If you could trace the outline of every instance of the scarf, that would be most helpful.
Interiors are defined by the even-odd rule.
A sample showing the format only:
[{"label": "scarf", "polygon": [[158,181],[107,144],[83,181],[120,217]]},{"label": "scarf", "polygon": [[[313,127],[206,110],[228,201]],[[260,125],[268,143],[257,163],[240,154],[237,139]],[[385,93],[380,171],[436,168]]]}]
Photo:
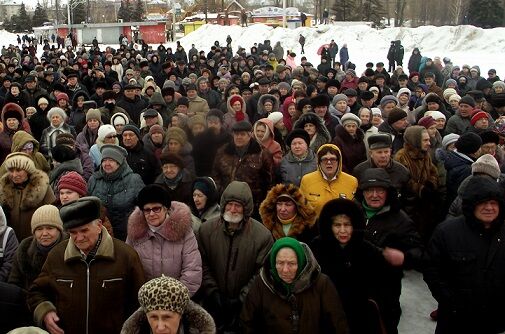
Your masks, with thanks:
[{"label": "scarf", "polygon": [[181,169],[174,179],[170,179],[165,176],[164,177],[164,182],[167,186],[168,187],[173,190],[174,189],[178,186],[179,183],[182,179],[183,174]]},{"label": "scarf", "polygon": [[245,119],[245,115],[242,111],[239,111],[235,112],[235,120],[238,122],[243,121]]},{"label": "scarf", "polygon": [[277,218],[282,225],[292,224],[297,216],[297,214],[296,214],[290,219],[284,220],[277,216]]},{"label": "scarf", "polygon": [[363,200],[362,205],[365,211],[366,218],[369,219],[375,216],[382,208],[372,208],[367,205],[365,201],[364,202]]}]

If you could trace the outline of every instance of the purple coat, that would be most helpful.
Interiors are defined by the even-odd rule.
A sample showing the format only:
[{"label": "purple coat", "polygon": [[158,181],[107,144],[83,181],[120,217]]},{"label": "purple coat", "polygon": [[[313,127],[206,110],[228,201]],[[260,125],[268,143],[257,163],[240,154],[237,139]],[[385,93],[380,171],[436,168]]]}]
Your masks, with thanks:
[{"label": "purple coat", "polygon": [[128,225],[128,231],[126,243],[132,246],[137,252],[141,260],[147,280],[157,277],[159,277],[163,274],[180,280],[188,289],[191,296],[194,295],[201,285],[202,277],[202,262],[196,239],[192,229],[191,211],[188,206],[180,202],[172,201],[168,216],[157,232],[153,232],[149,227],[141,210],[137,206],[129,218]]}]

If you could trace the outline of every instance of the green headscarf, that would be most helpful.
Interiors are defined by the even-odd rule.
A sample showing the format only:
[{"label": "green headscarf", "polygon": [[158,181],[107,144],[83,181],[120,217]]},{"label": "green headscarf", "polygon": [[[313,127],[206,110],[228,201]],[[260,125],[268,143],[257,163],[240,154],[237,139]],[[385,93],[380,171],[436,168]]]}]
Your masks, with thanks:
[{"label": "green headscarf", "polygon": [[273,245],[270,254],[270,259],[271,272],[274,280],[286,286],[291,285],[285,283],[279,276],[276,269],[276,257],[279,251],[283,248],[291,248],[295,253],[297,257],[298,268],[297,271],[297,278],[304,268],[305,268],[307,261],[304,250],[302,246],[299,241],[293,238],[289,237],[284,237],[277,240]]}]

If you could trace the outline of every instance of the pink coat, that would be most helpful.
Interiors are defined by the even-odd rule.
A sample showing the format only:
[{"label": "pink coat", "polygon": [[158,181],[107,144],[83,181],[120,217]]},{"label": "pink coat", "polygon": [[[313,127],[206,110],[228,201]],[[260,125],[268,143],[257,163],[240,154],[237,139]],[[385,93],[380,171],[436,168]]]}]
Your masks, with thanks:
[{"label": "pink coat", "polygon": [[191,211],[188,206],[180,202],[172,201],[169,214],[157,232],[153,232],[149,227],[141,210],[137,207],[129,217],[128,226],[128,233],[126,243],[132,246],[137,252],[141,260],[147,280],[164,275],[179,279],[188,289],[191,296],[194,295],[201,285],[202,277],[202,262],[196,239],[192,229]]}]

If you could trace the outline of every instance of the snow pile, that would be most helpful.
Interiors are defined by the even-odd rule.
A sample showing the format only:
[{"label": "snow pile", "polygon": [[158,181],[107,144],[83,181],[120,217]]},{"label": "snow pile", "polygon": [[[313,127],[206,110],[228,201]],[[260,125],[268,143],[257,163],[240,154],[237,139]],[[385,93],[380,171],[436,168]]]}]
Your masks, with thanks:
[{"label": "snow pile", "polygon": [[269,38],[273,47],[278,40],[285,51],[292,50],[297,54],[297,61],[301,57],[300,53],[301,49],[298,40],[300,33],[306,37],[305,55],[316,67],[320,62],[317,52],[318,48],[334,39],[340,48],[344,43],[348,45],[350,60],[357,65],[358,73],[361,73],[368,61],[376,62],[382,61],[387,65],[386,56],[391,40],[401,40],[405,49],[404,66],[405,68],[414,47],[419,47],[423,56],[434,57],[449,57],[455,65],[480,65],[482,75],[487,76],[487,69],[496,68],[500,76],[505,77],[505,63],[501,60],[505,51],[505,28],[483,29],[472,26],[446,26],[442,27],[426,26],[415,28],[389,28],[381,30],[373,29],[366,25],[348,26],[324,25],[317,27],[301,27],[296,29],[274,28],[261,24],[256,24],[248,27],[232,26],[206,25],[182,38],[181,43],[187,51],[194,43],[197,49],[208,51],[217,39],[221,45],[226,45],[226,36],[230,35],[233,41],[232,45],[234,53],[240,45],[248,50],[255,43],[260,43]]},{"label": "snow pile", "polygon": [[[9,46],[9,44],[16,45],[17,45],[17,34],[11,33],[5,30],[0,30],[0,46]],[[24,35],[20,33],[20,37],[22,37]]]}]

